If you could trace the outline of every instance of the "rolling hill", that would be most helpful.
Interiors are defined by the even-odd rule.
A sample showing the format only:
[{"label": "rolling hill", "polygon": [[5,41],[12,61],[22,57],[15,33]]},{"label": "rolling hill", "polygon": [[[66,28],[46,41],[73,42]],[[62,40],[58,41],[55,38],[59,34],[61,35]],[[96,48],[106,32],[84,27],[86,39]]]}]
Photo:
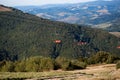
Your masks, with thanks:
[{"label": "rolling hill", "polygon": [[0,11],[0,61],[5,59],[8,60],[15,60],[24,59],[31,56],[44,56],[49,57],[56,58],[59,56],[70,58],[87,57],[98,51],[105,51],[110,52],[114,54],[120,55],[120,50],[116,48],[119,44],[119,38],[116,37],[110,34],[106,31],[105,31],[98,29],[89,28],[81,25],[70,24],[61,22],[47,20],[47,19],[40,18],[36,16],[28,14],[29,13],[24,13],[21,11],[14,8],[8,7],[1,5],[0,6],[1,7],[7,9],[6,11]]},{"label": "rolling hill", "polygon": [[63,4],[59,5],[61,4],[56,5],[58,4],[39,6],[17,6],[15,7],[25,12],[36,15],[37,16],[42,17],[48,19],[70,23],[78,24],[91,25],[93,27],[102,28],[109,31],[120,31],[120,26],[119,22],[120,16],[120,0],[98,0],[96,1],[84,3],[70,4]]}]

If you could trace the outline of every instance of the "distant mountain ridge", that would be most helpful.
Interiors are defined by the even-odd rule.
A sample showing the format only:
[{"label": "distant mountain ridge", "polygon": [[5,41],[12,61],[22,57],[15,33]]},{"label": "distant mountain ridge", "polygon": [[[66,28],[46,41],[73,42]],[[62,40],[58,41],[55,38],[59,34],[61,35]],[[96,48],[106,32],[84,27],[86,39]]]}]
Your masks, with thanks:
[{"label": "distant mountain ridge", "polygon": [[[15,7],[25,12],[36,15],[37,16],[52,20],[65,22],[78,24],[91,25],[98,28],[102,28],[107,30],[110,31],[120,31],[120,25],[117,21],[119,18],[120,20],[120,0],[115,0],[109,1],[99,0],[97,1],[84,3],[70,4],[64,5],[66,4],[60,5],[50,5],[40,6],[28,7],[30,6],[23,7],[21,6]],[[119,26],[114,26],[115,24],[119,25]],[[117,23],[114,24],[114,22],[115,22]],[[117,27],[117,29],[115,28]],[[23,8],[25,9],[22,9]]]}]

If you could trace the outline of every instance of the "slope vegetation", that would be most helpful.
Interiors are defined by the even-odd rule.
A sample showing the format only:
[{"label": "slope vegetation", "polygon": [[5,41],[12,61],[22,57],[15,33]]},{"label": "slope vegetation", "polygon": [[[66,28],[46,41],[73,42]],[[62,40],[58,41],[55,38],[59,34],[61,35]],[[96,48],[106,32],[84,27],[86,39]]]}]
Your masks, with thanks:
[{"label": "slope vegetation", "polygon": [[83,26],[76,25],[59,22],[56,22],[48,20],[31,15],[15,9],[13,8],[8,8],[12,10],[13,11],[7,12],[0,11],[0,60],[6,59],[9,60],[14,60],[21,59],[32,56],[37,56],[37,55],[55,58],[59,56],[61,56],[69,58],[77,58],[81,56],[83,57],[87,57],[93,53],[94,52],[101,51],[105,51],[110,52],[115,54],[119,54],[120,50],[115,47],[119,45],[119,43],[118,45],[119,40],[118,38],[108,33],[108,32],[97,29],[88,28]]}]

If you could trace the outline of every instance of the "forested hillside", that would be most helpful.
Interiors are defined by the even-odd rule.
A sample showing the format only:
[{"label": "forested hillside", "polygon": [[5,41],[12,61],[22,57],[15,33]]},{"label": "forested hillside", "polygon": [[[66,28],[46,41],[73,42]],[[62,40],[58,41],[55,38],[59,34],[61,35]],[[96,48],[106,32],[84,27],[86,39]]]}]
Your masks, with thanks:
[{"label": "forested hillside", "polygon": [[119,44],[119,38],[116,37],[112,35],[107,32],[102,30],[89,28],[79,25],[69,24],[60,22],[56,22],[41,18],[38,17],[33,15],[28,14],[13,8],[9,8],[4,6],[1,6],[10,9],[10,11],[0,11],[0,61],[5,59],[8,60],[13,60],[24,59],[31,56],[44,56],[49,57],[56,58],[59,56],[63,57],[70,58],[87,57],[93,53],[97,52],[98,51],[105,51],[120,55],[120,50],[116,48]]}]

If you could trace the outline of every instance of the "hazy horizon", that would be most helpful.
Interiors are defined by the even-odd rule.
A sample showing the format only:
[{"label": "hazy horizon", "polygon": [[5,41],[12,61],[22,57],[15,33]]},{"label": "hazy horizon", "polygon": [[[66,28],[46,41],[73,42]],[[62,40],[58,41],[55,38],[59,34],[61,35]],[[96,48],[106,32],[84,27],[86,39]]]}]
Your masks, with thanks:
[{"label": "hazy horizon", "polygon": [[95,1],[97,0],[83,0],[85,1],[79,0],[63,0],[65,1],[57,0],[33,0],[35,1],[31,0],[16,0],[18,1],[14,0],[0,0],[0,4],[7,6],[23,6],[34,5],[32,6],[41,5],[54,4],[63,4],[76,3],[81,3],[86,2]]}]

